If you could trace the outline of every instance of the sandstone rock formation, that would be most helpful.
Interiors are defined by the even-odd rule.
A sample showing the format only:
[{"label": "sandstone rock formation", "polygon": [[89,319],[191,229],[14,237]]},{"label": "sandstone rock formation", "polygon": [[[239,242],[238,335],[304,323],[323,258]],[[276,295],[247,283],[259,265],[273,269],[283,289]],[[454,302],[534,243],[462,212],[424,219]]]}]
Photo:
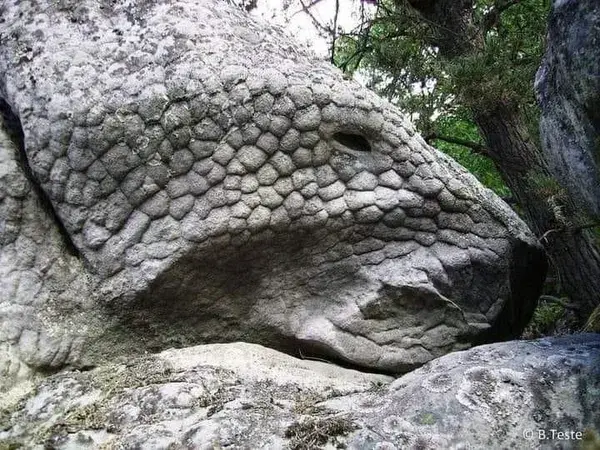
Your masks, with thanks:
[{"label": "sandstone rock formation", "polygon": [[0,6],[0,104],[7,126],[0,141],[0,183],[2,218],[0,229],[0,367],[5,383],[69,366],[89,366],[118,356],[211,342],[240,340],[264,344],[290,353],[319,356],[385,372],[405,372],[449,351],[464,349],[476,343],[518,335],[530,315],[546,269],[542,250],[525,225],[506,205],[457,164],[428,146],[396,109],[290,41],[284,33],[218,1],[33,1],[7,0]]},{"label": "sandstone rock formation", "polygon": [[15,400],[4,417],[5,426],[0,432],[0,444],[59,449],[111,448],[198,449],[228,448],[277,449],[334,448],[363,449],[411,449],[582,448],[583,439],[593,439],[600,426],[600,335],[579,335],[525,342],[521,341],[487,345],[441,357],[391,383],[384,376],[368,375],[318,362],[303,361],[251,344],[219,344],[167,351],[149,358],[141,358],[84,372],[67,372],[49,377],[19,401]]},{"label": "sandstone rock formation", "polygon": [[592,0],[555,0],[550,14],[545,57],[536,77],[536,88],[542,112],[540,124],[544,150],[556,174],[575,202],[584,208],[592,218],[600,219],[600,63],[600,13],[597,2]]}]

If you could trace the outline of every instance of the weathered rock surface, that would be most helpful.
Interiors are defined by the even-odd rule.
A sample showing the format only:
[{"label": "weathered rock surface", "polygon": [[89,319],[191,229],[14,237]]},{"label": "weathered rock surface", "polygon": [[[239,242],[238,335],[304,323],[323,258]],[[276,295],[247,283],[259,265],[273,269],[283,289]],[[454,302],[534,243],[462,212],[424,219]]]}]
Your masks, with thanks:
[{"label": "weathered rock surface", "polygon": [[558,178],[569,191],[570,196],[595,219],[600,219],[600,11],[596,0],[554,0],[549,22],[546,53],[536,78],[536,88],[542,112],[540,124],[544,150]]},{"label": "weathered rock surface", "polygon": [[524,223],[501,201],[458,165],[427,145],[394,107],[352,82],[345,81],[340,72],[294,45],[284,33],[218,1],[8,1],[2,2],[0,30],[0,97],[19,150],[4,136],[1,141],[0,314],[1,372],[6,382],[67,366],[85,366],[117,356],[218,341],[252,341],[290,352],[324,356],[381,371],[407,371],[449,351],[518,334],[530,315],[546,269],[543,253]]},{"label": "weathered rock surface", "polygon": [[[442,357],[392,382],[382,375],[368,375],[324,363],[299,360],[253,344],[220,344],[173,350],[121,364],[113,364],[86,372],[66,372],[46,378],[5,413],[0,443],[20,444],[27,448],[104,448],[201,449],[228,448],[313,449],[336,443],[350,449],[414,449],[579,448],[582,436],[600,429],[600,335],[587,334],[530,341],[517,341],[482,346]],[[571,435],[569,440],[557,438],[559,432]],[[549,439],[539,439],[541,429]]]}]

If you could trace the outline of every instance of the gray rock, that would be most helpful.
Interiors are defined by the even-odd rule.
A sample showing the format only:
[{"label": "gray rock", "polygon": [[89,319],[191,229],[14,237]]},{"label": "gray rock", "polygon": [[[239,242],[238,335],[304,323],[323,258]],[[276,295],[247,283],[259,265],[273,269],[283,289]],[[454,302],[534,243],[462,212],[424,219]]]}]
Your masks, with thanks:
[{"label": "gray rock", "polygon": [[280,142],[280,146],[281,150],[287,153],[291,153],[299,147],[300,143],[300,133],[297,129],[292,128],[283,136]]},{"label": "gray rock", "polygon": [[378,180],[376,175],[372,173],[368,172],[360,172],[359,174],[355,175],[352,179],[348,181],[347,186],[348,188],[361,191],[373,191],[378,185]]},{"label": "gray rock", "polygon": [[267,207],[260,205],[254,209],[247,220],[248,225],[250,230],[253,231],[258,230],[264,228],[269,224],[270,218],[270,211]]},{"label": "gray rock", "polygon": [[313,162],[312,159],[312,154],[311,150],[301,147],[297,148],[292,155],[292,160],[296,167],[300,168],[307,167],[311,166]]},{"label": "gray rock", "polygon": [[312,105],[304,109],[301,109],[297,111],[294,117],[293,124],[294,128],[300,131],[308,131],[317,129],[320,124],[321,120],[321,114],[319,109],[317,105]]},{"label": "gray rock", "polygon": [[399,448],[557,448],[580,448],[584,435],[600,431],[600,398],[593,393],[600,385],[600,335],[577,335],[528,342],[518,341],[483,346],[442,357],[394,381],[381,395],[366,392],[326,401],[320,405],[339,414],[351,411],[363,417],[358,421],[360,429],[352,433],[345,442],[350,449]]},{"label": "gray rock", "polygon": [[279,178],[275,183],[273,187],[274,187],[275,191],[279,194],[286,197],[294,190],[293,181],[289,178]]},{"label": "gray rock", "polygon": [[261,199],[261,204],[271,209],[274,209],[283,203],[284,199],[285,198],[281,197],[273,187],[269,186],[265,187],[258,187],[258,193]]},{"label": "gray rock", "polygon": [[398,379],[341,368],[321,361],[300,360],[257,345],[239,343],[204,345],[116,362],[85,372],[63,372],[40,382],[20,385],[3,398],[4,424],[0,432],[0,444],[33,448],[177,448],[210,448],[225,446],[236,449],[329,448],[370,449],[551,448],[578,449],[600,429],[600,335],[577,335],[526,342],[518,341],[482,346],[442,357]]},{"label": "gray rock", "polygon": [[319,134],[316,132],[306,132],[301,134],[300,143],[300,145],[306,148],[313,149],[321,140]]},{"label": "gray rock", "polygon": [[141,204],[140,210],[148,215],[153,218],[159,218],[167,214],[169,207],[170,200],[168,196],[165,191],[160,191],[154,196],[142,205]]},{"label": "gray rock", "polygon": [[324,188],[319,189],[318,193],[320,197],[324,200],[330,200],[341,197],[344,193],[347,187],[339,180]]},{"label": "gray rock", "polygon": [[295,167],[291,158],[287,155],[278,151],[270,160],[270,162],[274,168],[275,167],[279,174],[283,176],[289,175],[295,171]]},{"label": "gray rock", "polygon": [[256,147],[250,146],[245,146],[240,149],[237,154],[238,159],[248,170],[253,172],[259,169],[267,160],[267,155],[263,151]]},{"label": "gray rock", "polygon": [[278,137],[282,137],[291,127],[291,120],[286,117],[282,116],[276,116],[272,118],[270,127],[269,131],[274,135]]},{"label": "gray rock", "polygon": [[264,186],[268,186],[274,184],[278,180],[279,176],[278,172],[274,169],[272,165],[268,164],[262,166],[257,173],[257,179],[260,184]]},{"label": "gray rock", "polygon": [[261,135],[258,139],[256,146],[261,149],[264,150],[267,154],[271,155],[277,151],[279,145],[279,141],[276,136],[268,132]]},{"label": "gray rock", "polygon": [[[246,340],[290,351],[294,349],[373,370],[395,373],[410,370],[446,353],[478,343],[518,335],[529,318],[546,270],[543,251],[521,220],[458,165],[424,144],[397,109],[295,44],[277,28],[252,20],[242,11],[215,0],[201,2],[157,0],[110,4],[88,0],[72,4],[42,0],[35,2],[4,2],[0,27],[0,106],[13,137],[0,130],[0,349],[1,387],[64,367],[85,367],[137,352],[218,341]],[[475,223],[469,231],[457,224],[465,216]]]},{"label": "gray rock", "polygon": [[289,211],[290,215],[299,216],[304,205],[304,199],[300,193],[296,191],[294,191],[286,198],[284,202],[284,207]]},{"label": "gray rock", "polygon": [[374,223],[379,221],[383,217],[384,213],[375,205],[371,205],[360,210],[356,212],[355,216],[357,221],[360,223]]},{"label": "gray rock", "polygon": [[540,125],[543,148],[554,172],[573,200],[585,209],[592,218],[600,219],[600,116],[597,111],[600,100],[600,47],[600,14],[597,3],[593,0],[554,0],[549,18],[547,46],[544,58],[536,76],[536,89],[539,103],[542,111]]},{"label": "gray rock", "polygon": [[245,175],[241,180],[241,192],[244,193],[250,193],[255,192],[258,188],[260,184],[256,176],[254,175]]},{"label": "gray rock", "polygon": [[103,227],[97,225],[90,221],[84,228],[83,234],[84,240],[87,245],[92,248],[98,248],[111,237],[110,232]]}]

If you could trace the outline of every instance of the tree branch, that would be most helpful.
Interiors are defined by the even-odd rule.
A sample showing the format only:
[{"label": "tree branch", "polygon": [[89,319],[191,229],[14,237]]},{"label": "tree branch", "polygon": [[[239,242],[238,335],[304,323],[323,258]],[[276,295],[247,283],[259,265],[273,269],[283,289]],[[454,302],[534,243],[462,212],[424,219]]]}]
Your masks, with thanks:
[{"label": "tree branch", "polygon": [[302,0],[299,0],[302,6],[302,10],[297,12],[292,15],[292,17],[299,13],[303,11],[306,12],[306,9],[310,9],[311,8],[315,5],[322,1],[323,0],[314,0],[309,4],[307,5],[306,6]]},{"label": "tree branch", "polygon": [[538,300],[548,303],[555,303],[561,306],[566,309],[570,309],[576,311],[582,310],[580,306],[574,303],[570,303],[567,297],[560,298],[550,295],[541,295]]},{"label": "tree branch", "polygon": [[367,48],[364,49],[360,47],[358,49],[343,62],[339,65],[339,67],[342,71],[346,72],[351,62],[356,58],[356,62],[353,66],[358,67],[365,55],[365,51],[369,49]]},{"label": "tree branch", "polygon": [[600,227],[600,222],[594,222],[590,223],[587,223],[575,226],[564,226],[560,228],[556,228],[548,230],[539,238],[540,243],[548,242],[548,236],[554,233],[559,233],[570,232],[570,233],[583,231],[583,230],[591,228]]},{"label": "tree branch", "polygon": [[448,136],[440,135],[437,133],[433,132],[424,137],[427,144],[434,140],[441,140],[449,143],[458,145],[469,148],[471,150],[475,153],[485,156],[489,156],[489,152],[485,146],[476,142],[471,141],[459,138]]},{"label": "tree branch", "polygon": [[335,6],[335,10],[333,26],[331,38],[332,40],[331,44],[330,57],[330,62],[335,65],[335,48],[337,36],[337,30],[339,10],[339,0],[336,0]]},{"label": "tree branch", "polygon": [[[346,72],[351,62],[356,58],[356,62],[354,63],[354,67],[357,68],[364,57],[367,51],[371,49],[371,46],[367,45],[369,40],[371,31],[371,24],[367,24],[366,28],[362,29],[356,40],[356,50],[349,56],[348,56],[344,62],[340,64],[339,68]],[[342,36],[349,36],[351,35],[345,32]]]},{"label": "tree branch", "polygon": [[508,9],[513,6],[519,4],[522,0],[496,0],[495,4],[489,12],[484,16],[483,21],[483,31],[486,32],[497,25],[499,21],[501,14]]},{"label": "tree branch", "polygon": [[315,0],[307,6],[303,0],[299,0],[302,7],[302,11],[306,13],[309,17],[317,29],[319,29],[325,32],[330,35],[334,34],[334,30],[328,27],[323,25],[312,13],[310,9],[312,7],[318,3],[323,0]]}]

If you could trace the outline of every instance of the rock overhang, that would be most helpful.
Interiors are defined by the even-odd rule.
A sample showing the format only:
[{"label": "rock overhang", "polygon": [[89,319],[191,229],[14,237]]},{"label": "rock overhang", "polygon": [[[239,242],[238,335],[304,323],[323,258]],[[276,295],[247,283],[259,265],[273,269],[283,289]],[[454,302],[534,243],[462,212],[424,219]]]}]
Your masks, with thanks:
[{"label": "rock overhang", "polygon": [[[157,349],[170,344],[157,328],[174,328],[181,342],[245,338],[276,346],[273,338],[317,344],[333,357],[381,370],[407,370],[447,351],[467,347],[471,342],[515,335],[531,311],[545,268],[540,247],[518,217],[458,165],[427,145],[395,108],[298,47],[281,44],[281,32],[264,28],[226,5],[159,2],[119,4],[109,10],[101,1],[39,10],[30,2],[9,5],[6,28],[10,38],[2,44],[4,78],[0,91],[22,120],[28,163],[98,283],[98,291],[119,325],[144,330]],[[513,327],[500,323],[512,314]],[[531,280],[521,272],[529,264]]]}]

